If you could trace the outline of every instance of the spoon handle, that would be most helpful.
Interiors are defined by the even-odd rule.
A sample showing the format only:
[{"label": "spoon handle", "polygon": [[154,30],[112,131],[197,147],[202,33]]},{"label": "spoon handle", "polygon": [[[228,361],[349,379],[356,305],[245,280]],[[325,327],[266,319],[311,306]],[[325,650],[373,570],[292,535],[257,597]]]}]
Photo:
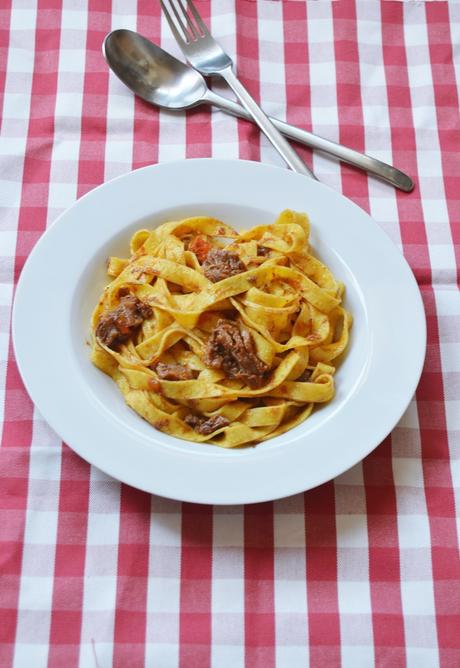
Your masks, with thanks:
[{"label": "spoon handle", "polygon": [[[401,171],[390,165],[365,154],[279,120],[275,118],[269,117],[271,121],[280,132],[291,139],[323,152],[330,154],[351,165],[359,168],[387,182],[405,192],[411,192],[414,187],[414,183],[410,177]],[[233,115],[249,120],[253,120],[252,116],[239,104],[209,90],[204,97],[204,101],[217,107]]]}]

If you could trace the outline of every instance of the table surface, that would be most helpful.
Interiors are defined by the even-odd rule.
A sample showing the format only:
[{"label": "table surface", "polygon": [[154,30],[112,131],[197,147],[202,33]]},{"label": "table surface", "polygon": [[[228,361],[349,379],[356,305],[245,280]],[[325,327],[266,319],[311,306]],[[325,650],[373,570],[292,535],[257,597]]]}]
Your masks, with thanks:
[{"label": "table surface", "polygon": [[322,156],[301,151],[320,179],[367,210],[402,250],[418,281],[427,313],[428,345],[425,369],[414,399],[392,434],[364,461],[336,479],[310,492],[274,502],[242,507],[217,507],[183,504],[142,493],[108,477],[75,455],[44,422],[24,390],[15,362],[10,334],[11,301],[23,263],[37,240],[58,214],[91,188],[122,173],[152,163],[192,157],[244,158],[281,165],[280,159],[252,125],[204,108],[184,113],[161,113],[136,99],[108,71],[100,51],[105,33],[120,26],[135,29],[178,54],[157,3],[151,0],[3,0],[0,9],[0,93],[3,107],[0,146],[0,573],[0,666],[21,668],[130,666],[223,668],[411,666],[417,668],[460,666],[460,575],[456,516],[460,471],[460,300],[457,287],[460,237],[459,100],[460,4],[455,2],[215,0],[197,2],[215,35],[236,59],[240,77],[269,113],[397,165],[418,182],[410,196]]}]

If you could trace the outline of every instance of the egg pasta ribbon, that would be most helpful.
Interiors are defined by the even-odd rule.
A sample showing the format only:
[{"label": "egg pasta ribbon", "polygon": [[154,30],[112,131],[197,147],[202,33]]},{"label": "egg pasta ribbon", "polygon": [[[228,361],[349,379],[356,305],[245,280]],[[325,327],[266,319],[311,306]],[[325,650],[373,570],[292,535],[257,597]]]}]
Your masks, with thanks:
[{"label": "egg pasta ribbon", "polygon": [[152,230],[140,229],[131,238],[129,257],[109,257],[108,274],[111,280],[105,288],[91,318],[92,362],[115,381],[128,405],[155,428],[178,438],[230,448],[252,445],[281,434],[306,420],[316,406],[331,401],[335,393],[334,373],[338,362],[348,347],[352,317],[343,304],[344,286],[314,254],[310,245],[310,224],[306,215],[286,208],[273,224],[256,226],[240,232],[214,218],[201,216],[166,222]]}]

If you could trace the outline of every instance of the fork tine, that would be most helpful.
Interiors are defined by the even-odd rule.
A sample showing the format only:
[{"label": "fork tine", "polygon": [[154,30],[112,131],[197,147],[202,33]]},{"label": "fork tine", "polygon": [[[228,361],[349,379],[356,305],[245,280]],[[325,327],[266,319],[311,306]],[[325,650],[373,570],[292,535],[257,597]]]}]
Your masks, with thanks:
[{"label": "fork tine", "polygon": [[192,32],[195,39],[199,39],[201,36],[199,33],[199,31],[195,26],[192,21],[183,2],[183,0],[177,0],[177,2],[181,9],[189,27]]},{"label": "fork tine", "polygon": [[209,36],[210,34],[208,29],[206,25],[203,21],[201,17],[192,0],[188,0],[188,5],[196,21],[204,36]]},{"label": "fork tine", "polygon": [[183,35],[181,35],[173,18],[171,14],[171,10],[166,6],[166,0],[160,0],[160,3],[170,28],[176,40],[180,45],[185,45],[189,41],[190,37],[184,24],[180,16],[179,15],[175,6],[171,0],[169,0],[169,4],[182,31]]}]

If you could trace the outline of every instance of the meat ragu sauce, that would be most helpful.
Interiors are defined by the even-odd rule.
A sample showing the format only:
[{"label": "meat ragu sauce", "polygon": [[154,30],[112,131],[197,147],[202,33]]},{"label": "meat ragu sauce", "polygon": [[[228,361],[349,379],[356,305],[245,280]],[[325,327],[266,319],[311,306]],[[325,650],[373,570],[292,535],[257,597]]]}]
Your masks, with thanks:
[{"label": "meat ragu sauce", "polygon": [[112,310],[102,315],[99,320],[96,330],[96,335],[101,342],[111,349],[116,350],[120,344],[127,342],[138,330],[145,319],[152,316],[152,310],[150,306],[144,303],[135,296],[129,294],[121,297],[119,305]]},{"label": "meat ragu sauce", "polygon": [[227,319],[220,319],[217,323],[210,336],[207,343],[204,360],[207,365],[213,368],[221,370],[230,378],[241,380],[253,389],[259,388],[267,382],[269,373],[269,367],[257,357],[252,337],[249,331],[235,322]]},{"label": "meat ragu sauce", "polygon": [[230,277],[246,271],[245,265],[237,254],[223,249],[213,249],[208,252],[205,260],[202,265],[203,271],[206,277],[211,281],[215,283]]},{"label": "meat ragu sauce", "polygon": [[111,258],[112,285],[103,294],[93,315],[93,363],[114,378],[130,407],[157,429],[177,437],[231,448],[254,444],[293,428],[307,418],[316,405],[331,401],[335,392],[334,376],[335,364],[347,347],[352,318],[343,306],[344,286],[312,252],[309,241],[310,225],[306,215],[285,209],[272,224],[259,224],[240,232],[213,217],[199,216],[166,222],[153,230],[137,230],[131,241],[132,255],[128,258]]},{"label": "meat ragu sauce", "polygon": [[222,416],[213,416],[209,418],[199,416],[192,414],[185,416],[184,421],[198,433],[205,435],[209,435],[217,430],[229,425],[230,423],[228,419]]},{"label": "meat ragu sauce", "polygon": [[188,250],[195,254],[200,264],[201,264],[205,261],[208,254],[212,247],[212,246],[208,239],[205,235],[197,235],[192,239],[188,245]]},{"label": "meat ragu sauce", "polygon": [[197,377],[198,373],[189,368],[188,366],[179,364],[166,364],[161,362],[156,365],[155,370],[159,378],[163,380],[177,381],[180,380],[190,380]]}]

